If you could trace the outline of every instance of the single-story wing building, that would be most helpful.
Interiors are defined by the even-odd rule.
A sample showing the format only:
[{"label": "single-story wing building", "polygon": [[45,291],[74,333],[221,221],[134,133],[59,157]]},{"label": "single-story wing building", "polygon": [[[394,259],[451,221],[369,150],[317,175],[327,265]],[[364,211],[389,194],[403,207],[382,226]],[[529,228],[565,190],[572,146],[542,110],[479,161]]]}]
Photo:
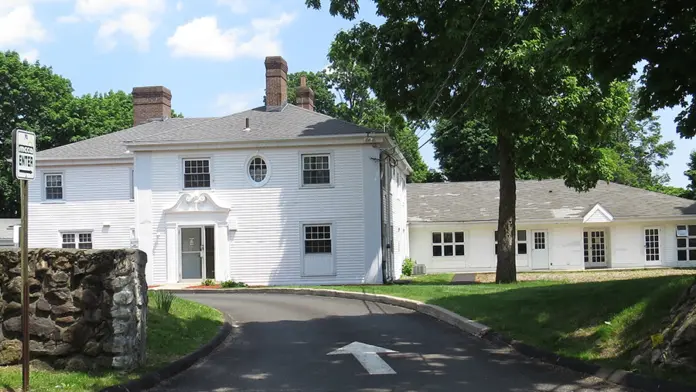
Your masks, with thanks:
[{"label": "single-story wing building", "polygon": [[[612,183],[601,182],[589,192],[578,192],[565,186],[563,180],[528,180],[517,182],[516,220],[517,224],[516,247],[517,270],[578,270],[594,268],[677,267],[696,266],[696,201]],[[496,236],[499,201],[499,181],[494,181],[408,184],[407,191],[410,256],[418,264],[424,265],[427,273],[444,272],[473,272],[494,271],[496,267]]]}]

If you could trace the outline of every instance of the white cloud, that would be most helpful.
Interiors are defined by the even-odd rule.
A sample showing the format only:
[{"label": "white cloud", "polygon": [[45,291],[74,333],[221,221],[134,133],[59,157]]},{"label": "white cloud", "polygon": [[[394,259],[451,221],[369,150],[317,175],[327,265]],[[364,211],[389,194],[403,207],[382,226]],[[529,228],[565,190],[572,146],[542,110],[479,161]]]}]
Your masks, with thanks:
[{"label": "white cloud", "polygon": [[269,55],[281,55],[281,42],[279,38],[279,34],[282,27],[292,22],[296,18],[294,14],[284,13],[277,18],[259,19],[253,19],[250,25],[243,28],[234,28],[223,30],[218,26],[217,17],[211,16],[198,18],[178,27],[173,35],[168,39],[167,44],[175,57],[193,57],[220,60],[229,60],[240,57],[262,58]]},{"label": "white cloud", "polygon": [[262,89],[257,91],[251,91],[244,93],[222,93],[217,96],[214,106],[215,108],[215,115],[228,115],[236,113],[261,105],[264,92]]},{"label": "white cloud", "polygon": [[113,49],[117,44],[115,36],[118,32],[131,36],[135,43],[138,50],[146,52],[149,48],[149,39],[155,27],[154,23],[146,15],[135,12],[123,13],[118,19],[111,19],[102,23],[97,34],[97,41],[104,45],[104,49],[109,50]]},{"label": "white cloud", "polygon": [[65,16],[61,16],[57,18],[57,22],[60,23],[67,24],[71,24],[76,23],[81,21],[81,18],[75,15],[67,15]]},{"label": "white cloud", "polygon": [[249,6],[250,0],[217,0],[217,4],[229,7],[233,13],[241,14],[245,13],[249,11]]},{"label": "white cloud", "polygon": [[159,16],[166,8],[166,0],[75,0],[74,14],[58,18],[59,22],[66,23],[72,23],[82,20],[99,24],[96,39],[97,44],[104,50],[112,50],[123,36],[130,38],[138,50],[145,51],[149,49],[149,43],[151,35],[158,25],[160,20]]},{"label": "white cloud", "polygon": [[99,16],[109,16],[120,11],[128,11],[142,13],[148,13],[163,10],[166,6],[166,0],[76,0],[75,11],[79,15],[96,17]]},{"label": "white cloud", "polygon": [[184,5],[182,1],[179,1],[176,5],[176,10],[180,12],[181,11],[183,10]]},{"label": "white cloud", "polygon": [[30,63],[34,63],[38,59],[39,55],[39,51],[36,49],[31,49],[25,52],[21,52],[20,55],[21,58],[26,60]]},{"label": "white cloud", "polygon": [[13,47],[25,44],[31,42],[43,42],[46,38],[46,32],[42,25],[36,18],[34,14],[34,8],[27,1],[23,2],[19,0],[9,0],[9,2],[0,6],[0,42],[0,47]]}]

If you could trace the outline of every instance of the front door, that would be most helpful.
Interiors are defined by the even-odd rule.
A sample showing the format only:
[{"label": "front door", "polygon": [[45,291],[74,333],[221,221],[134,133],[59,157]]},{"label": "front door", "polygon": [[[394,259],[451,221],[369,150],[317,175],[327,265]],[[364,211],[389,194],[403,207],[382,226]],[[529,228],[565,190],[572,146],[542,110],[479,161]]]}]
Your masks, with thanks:
[{"label": "front door", "polygon": [[203,231],[201,227],[194,227],[190,228],[181,228],[181,279],[201,279],[203,276],[203,262],[205,255],[203,236]]},{"label": "front door", "polygon": [[532,250],[532,269],[549,269],[549,256],[547,239],[548,235],[547,231],[532,231],[533,240],[534,242]]},{"label": "front door", "polygon": [[660,239],[660,229],[656,227],[649,228],[644,228],[644,245],[645,253],[644,251],[645,263],[646,266],[653,266],[661,264]]}]

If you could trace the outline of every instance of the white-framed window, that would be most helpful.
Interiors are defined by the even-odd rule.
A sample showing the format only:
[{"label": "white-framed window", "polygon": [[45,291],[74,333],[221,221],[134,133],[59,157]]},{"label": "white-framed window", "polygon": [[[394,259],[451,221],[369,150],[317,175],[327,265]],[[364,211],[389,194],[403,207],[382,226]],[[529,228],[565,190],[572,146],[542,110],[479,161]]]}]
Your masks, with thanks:
[{"label": "white-framed window", "polygon": [[268,177],[268,166],[265,159],[260,156],[254,156],[249,160],[248,165],[248,175],[252,182],[259,185],[265,183]]},{"label": "white-framed window", "polygon": [[93,245],[92,240],[92,233],[88,232],[77,232],[73,233],[61,233],[62,241],[62,248],[92,249]]},{"label": "white-framed window", "polygon": [[534,236],[534,249],[537,250],[541,250],[546,249],[546,232],[541,231],[533,232]]},{"label": "white-framed window", "polygon": [[63,173],[45,173],[44,176],[44,194],[46,200],[63,200],[64,195],[63,192]]},{"label": "white-framed window", "polygon": [[657,227],[651,227],[649,228],[644,228],[644,234],[645,262],[660,262],[660,235],[661,229]]},{"label": "white-framed window", "polygon": [[[527,244],[527,234],[526,230],[517,230],[517,241],[516,239],[517,247],[517,253],[515,254],[522,255],[526,255],[528,251]],[[498,232],[497,229],[494,233],[495,241],[495,254],[499,253],[498,252]]]},{"label": "white-framed window", "polygon": [[210,159],[191,159],[187,158],[183,160],[183,173],[184,187],[185,189],[206,188],[211,188],[211,180]]},{"label": "white-framed window", "polygon": [[432,257],[465,256],[464,231],[458,231],[456,232],[432,232]]},{"label": "white-framed window", "polygon": [[304,246],[305,254],[332,254],[332,247],[331,224],[322,224],[320,225],[304,225]]},{"label": "white-framed window", "polygon": [[696,261],[696,225],[677,225],[677,261]]},{"label": "white-framed window", "polygon": [[302,166],[302,186],[312,186],[331,185],[331,159],[330,154],[301,154]]}]

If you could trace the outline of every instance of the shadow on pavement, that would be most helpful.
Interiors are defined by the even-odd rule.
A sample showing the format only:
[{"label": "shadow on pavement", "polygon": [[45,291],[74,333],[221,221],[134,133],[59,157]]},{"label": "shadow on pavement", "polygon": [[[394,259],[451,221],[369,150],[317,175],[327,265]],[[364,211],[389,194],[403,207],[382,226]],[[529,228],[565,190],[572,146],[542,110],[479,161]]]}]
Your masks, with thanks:
[{"label": "shadow on pavement", "polygon": [[[465,335],[451,326],[437,322],[427,316],[384,305],[364,303],[370,311],[367,315],[322,317],[305,320],[285,320],[243,323],[237,338],[226,341],[223,346],[204,361],[157,389],[159,391],[223,392],[234,391],[474,391],[478,392],[495,391],[505,392],[538,391],[621,391],[626,390],[604,384],[599,380],[537,362],[469,335]],[[369,375],[352,355],[326,356],[330,352],[353,342],[357,336],[361,342],[397,351],[392,354],[382,354],[381,358],[398,374],[392,375]]]}]

